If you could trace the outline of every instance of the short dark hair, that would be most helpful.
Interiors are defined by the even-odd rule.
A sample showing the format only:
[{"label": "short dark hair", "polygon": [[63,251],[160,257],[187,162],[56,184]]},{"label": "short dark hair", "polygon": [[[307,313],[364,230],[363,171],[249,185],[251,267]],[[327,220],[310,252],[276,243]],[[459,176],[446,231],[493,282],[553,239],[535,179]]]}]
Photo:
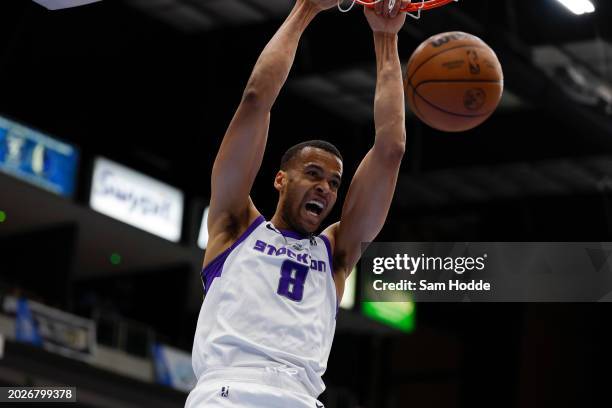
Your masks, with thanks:
[{"label": "short dark hair", "polygon": [[302,150],[307,147],[312,147],[321,149],[333,154],[343,161],[343,157],[337,147],[330,143],[326,141],[320,140],[311,140],[302,142],[291,147],[284,153],[282,157],[280,166],[281,170],[287,170],[287,164]]}]

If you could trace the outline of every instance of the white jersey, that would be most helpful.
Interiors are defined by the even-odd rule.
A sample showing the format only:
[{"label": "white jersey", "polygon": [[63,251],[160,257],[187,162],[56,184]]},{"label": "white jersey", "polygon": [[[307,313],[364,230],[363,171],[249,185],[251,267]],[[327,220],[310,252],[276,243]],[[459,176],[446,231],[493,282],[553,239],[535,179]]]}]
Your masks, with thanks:
[{"label": "white jersey", "polygon": [[206,294],[198,319],[192,354],[194,372],[198,380],[218,370],[250,368],[290,372],[298,379],[307,393],[316,398],[325,388],[321,376],[325,372],[335,330],[337,307],[336,290],[334,284],[330,243],[325,236],[309,238],[290,231],[279,231],[261,216],[254,221],[237,241],[207,265],[202,272]]}]

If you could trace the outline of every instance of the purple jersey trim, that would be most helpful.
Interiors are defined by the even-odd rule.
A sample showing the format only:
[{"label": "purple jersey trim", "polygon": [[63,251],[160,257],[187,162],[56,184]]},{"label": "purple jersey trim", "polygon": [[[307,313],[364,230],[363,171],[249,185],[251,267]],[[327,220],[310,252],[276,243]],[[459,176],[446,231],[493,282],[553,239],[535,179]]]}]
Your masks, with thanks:
[{"label": "purple jersey trim", "polygon": [[289,230],[278,229],[280,230],[278,230],[283,236],[288,237],[300,240],[309,238],[309,235],[302,234],[298,232]]},{"label": "purple jersey trim", "polygon": [[332,255],[331,244],[328,237],[324,235],[319,235],[319,236],[323,241],[326,247],[328,255],[330,266],[331,272],[333,276],[333,260]]},{"label": "purple jersey trim", "polygon": [[[333,266],[333,259],[332,255],[331,244],[328,237],[324,235],[319,235],[319,236],[323,241],[326,247],[328,255],[332,280],[333,278],[334,271]],[[339,304],[338,299],[336,293],[336,319],[339,309]]]},{"label": "purple jersey trim", "polygon": [[223,266],[227,258],[233,250],[239,245],[261,224],[266,220],[261,214],[260,216],[256,218],[240,237],[229,247],[215,258],[205,267],[203,269],[201,273],[202,280],[204,284],[204,289],[207,291],[215,278],[221,276]]}]

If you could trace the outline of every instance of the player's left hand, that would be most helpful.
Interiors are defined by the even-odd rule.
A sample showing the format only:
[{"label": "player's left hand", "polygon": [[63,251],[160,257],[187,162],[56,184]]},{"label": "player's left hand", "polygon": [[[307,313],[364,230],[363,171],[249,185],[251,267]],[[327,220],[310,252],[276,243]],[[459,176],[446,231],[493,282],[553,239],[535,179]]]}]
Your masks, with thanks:
[{"label": "player's left hand", "polygon": [[393,34],[397,34],[405,22],[406,16],[400,9],[411,2],[410,0],[384,0],[377,3],[373,9],[364,6],[364,11],[368,22],[371,28],[375,32],[381,32]]}]

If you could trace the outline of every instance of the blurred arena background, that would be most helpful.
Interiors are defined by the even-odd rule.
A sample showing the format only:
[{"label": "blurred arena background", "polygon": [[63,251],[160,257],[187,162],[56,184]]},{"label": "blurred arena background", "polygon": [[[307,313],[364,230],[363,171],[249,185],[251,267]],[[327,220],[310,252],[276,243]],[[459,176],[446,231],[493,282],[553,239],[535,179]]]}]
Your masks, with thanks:
[{"label": "blurred arena background", "polygon": [[[82,7],[52,12],[29,0],[3,0],[0,4],[0,290],[0,386],[66,385],[78,387],[79,407],[182,407],[190,386],[189,357],[203,290],[198,276],[205,247],[200,230],[209,195],[209,178],[214,156],[257,56],[288,12],[292,0],[107,0]],[[407,119],[408,146],[392,210],[379,241],[612,241],[612,2],[592,0],[596,12],[576,16],[555,0],[463,0],[408,22],[400,35],[400,52],[404,64],[416,46],[432,34],[459,29],[482,37],[498,54],[505,72],[506,92],[497,113],[481,127],[463,134],[442,134],[423,125],[410,113]],[[611,334],[609,304],[418,304],[399,310],[366,310],[360,305],[359,275],[346,296],[355,300],[341,310],[322,401],[330,408],[471,407],[588,407],[608,396]],[[347,174],[351,174],[373,140],[372,106],[375,82],[375,62],[370,30],[358,9],[344,16],[333,10],[318,18],[305,34],[289,80],[273,111],[268,149],[252,195],[264,215],[271,216],[277,199],[272,183],[283,150],[303,139],[320,138],[336,143],[344,155]],[[610,253],[596,254],[604,265]]]}]

